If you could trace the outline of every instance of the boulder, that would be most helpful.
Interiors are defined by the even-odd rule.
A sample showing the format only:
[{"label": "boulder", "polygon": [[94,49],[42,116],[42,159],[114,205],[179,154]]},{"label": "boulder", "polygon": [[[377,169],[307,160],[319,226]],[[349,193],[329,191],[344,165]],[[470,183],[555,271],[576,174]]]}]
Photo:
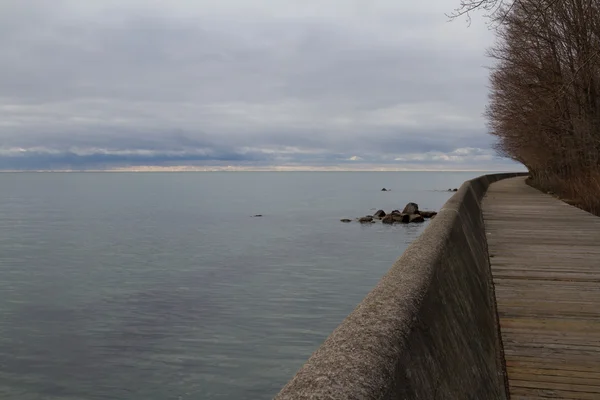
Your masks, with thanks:
[{"label": "boulder", "polygon": [[402,214],[410,214],[408,215],[416,214],[419,212],[418,207],[419,206],[415,203],[411,202],[406,205],[402,212]]},{"label": "boulder", "polygon": [[409,214],[392,214],[395,222],[406,223],[410,222],[409,221]]},{"label": "boulder", "polygon": [[459,190],[456,188],[455,188],[451,191],[456,192]]},{"label": "boulder", "polygon": [[351,221],[351,219],[342,219],[339,221],[346,223],[350,223]]},{"label": "boulder", "polygon": [[420,222],[424,222],[424,217],[418,214],[411,214],[410,216],[409,214],[409,218],[408,222],[413,223]]},{"label": "boulder", "polygon": [[427,218],[431,218],[437,214],[437,212],[433,211],[419,211],[419,213],[422,217]]},{"label": "boulder", "polygon": [[361,223],[370,223],[374,222],[372,216],[364,216],[366,217],[359,218],[358,222],[359,221]]},{"label": "boulder", "polygon": [[409,223],[410,221],[410,216],[409,214],[405,214],[389,213],[391,214],[387,214],[382,220],[382,223],[386,224],[401,223]]},{"label": "boulder", "polygon": [[386,216],[386,215],[385,211],[381,210],[379,210],[375,212],[373,216],[376,218],[380,218],[380,219]]},{"label": "boulder", "polygon": [[382,218],[382,223],[387,224],[393,224],[395,221],[395,215],[393,214],[389,214]]},{"label": "boulder", "polygon": [[381,191],[388,191],[388,189],[384,188],[382,188]]},{"label": "boulder", "polygon": [[398,210],[394,210],[390,213],[393,214],[400,214],[402,213]]}]

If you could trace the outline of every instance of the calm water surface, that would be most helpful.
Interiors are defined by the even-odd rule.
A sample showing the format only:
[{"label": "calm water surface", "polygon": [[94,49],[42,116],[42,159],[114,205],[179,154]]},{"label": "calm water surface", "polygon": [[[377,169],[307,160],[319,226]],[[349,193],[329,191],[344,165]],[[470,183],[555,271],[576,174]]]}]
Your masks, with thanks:
[{"label": "calm water surface", "polygon": [[[426,225],[341,224],[338,219],[372,214],[373,208],[396,209],[413,200],[425,209],[439,209],[451,194],[444,191],[482,173],[242,173],[50,174],[0,174],[0,398],[7,400],[52,399],[271,399],[319,345],[372,288]],[[380,192],[381,187],[391,188],[392,192]]]}]

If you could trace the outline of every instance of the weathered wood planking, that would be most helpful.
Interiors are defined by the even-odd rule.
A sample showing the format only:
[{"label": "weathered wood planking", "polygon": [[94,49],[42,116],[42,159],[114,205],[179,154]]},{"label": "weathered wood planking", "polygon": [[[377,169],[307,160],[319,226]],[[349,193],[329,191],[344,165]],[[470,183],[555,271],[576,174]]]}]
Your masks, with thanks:
[{"label": "weathered wood planking", "polygon": [[600,399],[600,218],[568,205],[527,185],[523,177],[501,180],[491,185],[483,202],[483,211],[495,289],[511,399]]}]

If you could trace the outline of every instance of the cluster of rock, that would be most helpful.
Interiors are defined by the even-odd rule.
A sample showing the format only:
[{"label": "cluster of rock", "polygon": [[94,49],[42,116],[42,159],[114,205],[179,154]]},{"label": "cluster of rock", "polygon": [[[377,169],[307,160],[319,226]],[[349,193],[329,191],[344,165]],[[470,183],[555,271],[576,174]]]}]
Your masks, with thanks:
[{"label": "cluster of rock", "polygon": [[[411,223],[424,222],[426,218],[434,218],[437,212],[433,211],[423,211],[419,209],[417,204],[411,202],[405,206],[402,212],[398,210],[394,210],[388,214],[383,210],[379,210],[372,215],[368,215],[357,219],[358,222],[366,224],[369,223],[375,223],[377,219],[386,224],[403,223]],[[353,221],[350,219],[342,219],[341,222],[345,222],[347,223]]]},{"label": "cluster of rock", "polygon": [[456,192],[459,190],[456,188],[452,189],[448,189],[448,192]]}]

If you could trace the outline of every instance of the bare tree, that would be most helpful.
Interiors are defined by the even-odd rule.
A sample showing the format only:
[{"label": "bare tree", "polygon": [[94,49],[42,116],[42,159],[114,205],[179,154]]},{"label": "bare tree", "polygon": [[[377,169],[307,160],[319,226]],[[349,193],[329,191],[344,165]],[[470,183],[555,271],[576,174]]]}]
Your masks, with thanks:
[{"label": "bare tree", "polygon": [[476,11],[483,11],[485,16],[495,21],[500,21],[504,19],[509,9],[511,9],[515,0],[461,0],[459,6],[450,13],[445,15],[452,20],[462,17],[465,17],[470,25],[471,19],[471,14]]},{"label": "bare tree", "polygon": [[496,62],[491,74],[490,102],[486,113],[491,134],[499,138],[496,147],[499,154],[511,157],[527,166],[537,186],[547,188],[570,198],[575,198],[588,210],[600,213],[600,0],[515,0],[511,2],[502,0],[463,0],[451,18],[467,15],[475,10],[484,9],[495,24],[498,42],[488,53]]}]

